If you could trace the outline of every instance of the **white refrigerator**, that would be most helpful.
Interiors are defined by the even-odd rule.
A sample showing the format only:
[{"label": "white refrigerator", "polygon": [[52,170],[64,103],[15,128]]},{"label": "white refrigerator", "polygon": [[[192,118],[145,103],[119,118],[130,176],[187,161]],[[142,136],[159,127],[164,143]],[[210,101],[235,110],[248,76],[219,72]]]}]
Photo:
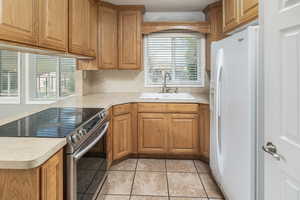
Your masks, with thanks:
[{"label": "white refrigerator", "polygon": [[212,65],[210,94],[211,126],[211,139],[210,164],[212,171],[214,177],[221,189],[227,200],[255,200],[256,170],[256,98],[258,55],[258,26],[250,26],[244,30],[212,44]]}]

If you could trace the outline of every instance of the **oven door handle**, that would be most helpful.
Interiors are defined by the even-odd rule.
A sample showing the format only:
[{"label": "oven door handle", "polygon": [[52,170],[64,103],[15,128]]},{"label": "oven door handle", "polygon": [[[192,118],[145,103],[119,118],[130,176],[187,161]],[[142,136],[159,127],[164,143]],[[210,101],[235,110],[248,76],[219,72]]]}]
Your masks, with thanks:
[{"label": "oven door handle", "polygon": [[94,146],[104,135],[108,129],[109,125],[109,122],[106,122],[103,129],[102,130],[98,137],[93,141],[86,147],[78,152],[74,152],[76,153],[73,155],[73,157],[75,160],[76,162],[79,159]]}]

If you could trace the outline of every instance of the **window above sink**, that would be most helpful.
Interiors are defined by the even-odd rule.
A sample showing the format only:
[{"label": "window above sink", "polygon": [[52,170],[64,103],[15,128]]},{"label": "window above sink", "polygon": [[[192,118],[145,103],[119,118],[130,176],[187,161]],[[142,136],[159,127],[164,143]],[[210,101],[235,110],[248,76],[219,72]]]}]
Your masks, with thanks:
[{"label": "window above sink", "polygon": [[144,43],[145,44],[144,48],[145,78],[145,87],[161,87],[163,84],[163,77],[164,71],[171,75],[166,85],[173,87],[204,87],[205,67],[205,39],[203,35],[198,33],[156,33],[145,36]]}]

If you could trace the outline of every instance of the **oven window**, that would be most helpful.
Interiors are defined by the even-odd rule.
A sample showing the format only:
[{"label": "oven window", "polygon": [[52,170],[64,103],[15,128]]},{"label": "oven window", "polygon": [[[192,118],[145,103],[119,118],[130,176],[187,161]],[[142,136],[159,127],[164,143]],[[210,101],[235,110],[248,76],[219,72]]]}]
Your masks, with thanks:
[{"label": "oven window", "polygon": [[104,145],[100,143],[98,143],[94,148],[78,161],[77,170],[77,200],[93,200],[94,196],[96,196],[100,189],[103,183],[106,171],[107,166],[105,150]]}]

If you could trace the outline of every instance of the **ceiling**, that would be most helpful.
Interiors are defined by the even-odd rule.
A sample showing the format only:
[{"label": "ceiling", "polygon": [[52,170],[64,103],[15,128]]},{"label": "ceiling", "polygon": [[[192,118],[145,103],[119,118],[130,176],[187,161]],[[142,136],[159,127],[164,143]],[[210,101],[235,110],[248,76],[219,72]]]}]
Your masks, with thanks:
[{"label": "ceiling", "polygon": [[203,10],[205,7],[211,3],[218,1],[216,0],[103,0],[117,5],[145,5],[146,9],[146,11],[151,11],[170,12],[174,12],[199,11]]}]

